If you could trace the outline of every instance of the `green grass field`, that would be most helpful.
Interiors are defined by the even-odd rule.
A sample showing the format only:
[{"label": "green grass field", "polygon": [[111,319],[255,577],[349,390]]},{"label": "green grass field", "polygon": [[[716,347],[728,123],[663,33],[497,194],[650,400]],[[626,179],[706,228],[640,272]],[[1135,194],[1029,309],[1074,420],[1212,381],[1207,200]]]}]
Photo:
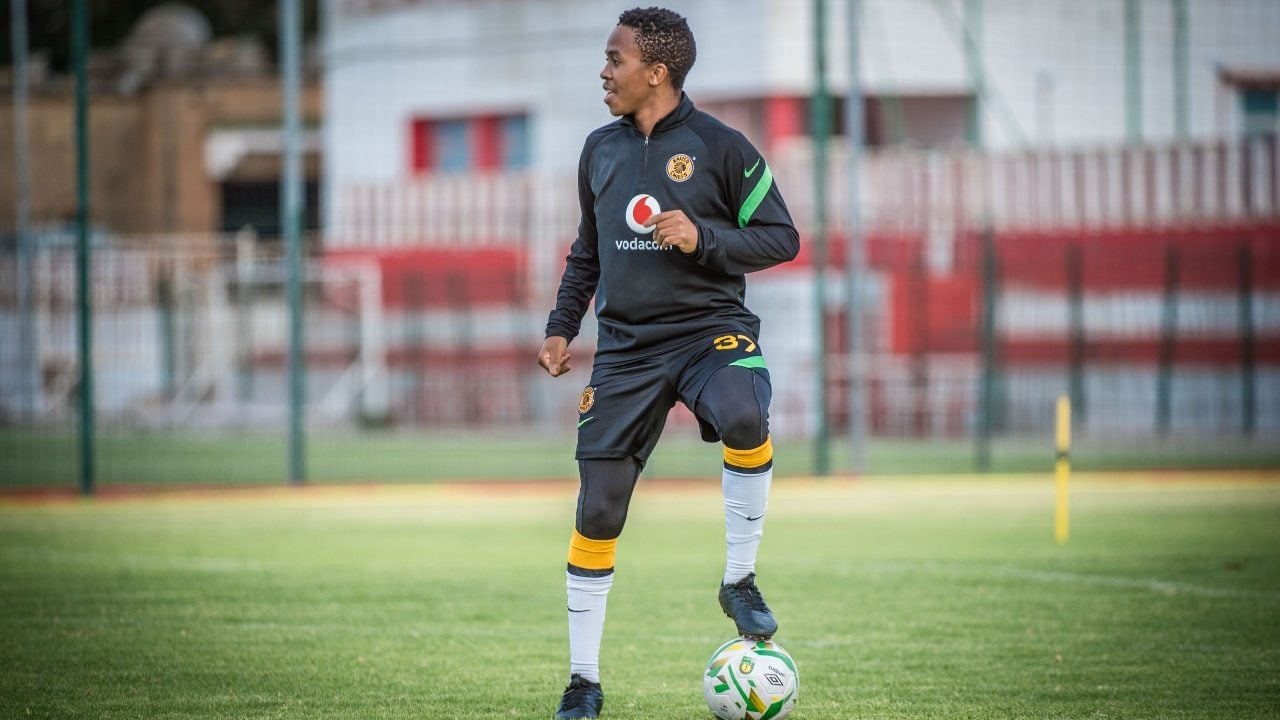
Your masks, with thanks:
[{"label": "green grass field", "polygon": [[[46,503],[0,501],[0,716],[8,718],[550,718],[568,672],[562,570],[576,492],[572,484],[482,486],[455,485],[244,490]],[[761,583],[783,627],[777,637],[800,664],[801,694],[795,718],[1276,718],[1280,705],[1280,475],[1079,475],[1073,484],[1071,540],[1060,548],[1051,539],[1052,480],[1048,475],[776,482],[760,561]],[[621,543],[602,659],[608,718],[709,719],[701,698],[700,673],[708,654],[733,631],[714,600],[723,555],[718,489],[713,483],[666,484],[642,481]]]}]

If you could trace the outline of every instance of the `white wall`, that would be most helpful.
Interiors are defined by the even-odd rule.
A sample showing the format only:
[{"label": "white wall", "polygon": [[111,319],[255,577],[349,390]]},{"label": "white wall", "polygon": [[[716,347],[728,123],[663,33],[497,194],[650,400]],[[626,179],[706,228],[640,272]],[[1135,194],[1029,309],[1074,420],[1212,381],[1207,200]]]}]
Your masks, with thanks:
[{"label": "white wall", "polygon": [[[1123,0],[983,0],[976,34],[981,38],[990,101],[983,115],[983,144],[996,149],[1032,145],[1117,144],[1126,138],[1125,33]],[[1234,114],[1238,98],[1218,86],[1217,66],[1280,70],[1280,3],[1273,0],[1187,0],[1188,28],[1189,131],[1197,139],[1238,132],[1239,124]],[[1142,137],[1147,142],[1171,141],[1175,136],[1174,29],[1173,0],[1140,0],[1140,41]],[[906,36],[895,36],[895,54],[911,44]],[[868,0],[867,5],[896,3],[892,0]]]},{"label": "white wall", "polygon": [[[412,115],[467,115],[485,111],[527,111],[533,120],[534,155],[540,168],[555,170],[575,167],[582,140],[589,131],[612,120],[603,104],[599,78],[605,42],[620,13],[635,2],[579,0],[482,0],[468,3],[430,2],[378,11],[332,14],[328,25],[326,79],[329,164],[342,178],[357,181],[395,179],[407,171],[407,126]],[[735,3],[704,0],[682,6],[697,34],[700,58],[687,86],[691,93],[758,94],[769,44],[760,40],[764,24],[761,0]]]},{"label": "white wall", "polygon": [[[347,11],[340,0],[332,0],[326,27],[326,180],[332,193],[353,182],[396,182],[407,177],[411,117],[522,111],[530,115],[533,163],[537,171],[561,175],[574,169],[584,135],[611,119],[601,101],[599,74],[606,39],[620,12],[637,0],[421,0],[377,10]],[[972,91],[963,50],[965,12],[975,9],[971,31],[981,46],[987,93],[981,123],[984,144],[994,150],[1042,145],[1118,144],[1125,139],[1124,0],[862,0],[862,73],[865,92],[879,94],[954,94]],[[812,0],[687,0],[670,4],[688,17],[698,41],[699,58],[686,87],[695,100],[807,93],[812,85]],[[1276,0],[1188,0],[1191,134],[1199,139],[1237,130],[1238,98],[1219,85],[1217,67],[1280,70],[1280,3]],[[1174,137],[1173,0],[1142,0],[1142,125],[1145,139],[1162,142]],[[828,71],[832,90],[840,94],[847,85],[845,1],[828,0]],[[333,197],[325,219],[330,228],[341,199]]]}]

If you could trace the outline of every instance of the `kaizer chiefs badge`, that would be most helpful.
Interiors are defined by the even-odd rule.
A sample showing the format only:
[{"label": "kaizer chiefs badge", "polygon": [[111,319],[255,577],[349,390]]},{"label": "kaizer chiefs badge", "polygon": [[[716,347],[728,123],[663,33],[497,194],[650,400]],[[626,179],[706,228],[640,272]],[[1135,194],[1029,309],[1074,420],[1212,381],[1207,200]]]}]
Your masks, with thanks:
[{"label": "kaizer chiefs badge", "polygon": [[591,386],[587,386],[583,390],[580,396],[579,405],[579,411],[581,415],[587,412],[593,407],[595,388]]},{"label": "kaizer chiefs badge", "polygon": [[691,176],[694,170],[694,163],[693,158],[685,154],[676,154],[669,159],[666,167],[666,171],[670,179],[676,182],[683,182]]}]

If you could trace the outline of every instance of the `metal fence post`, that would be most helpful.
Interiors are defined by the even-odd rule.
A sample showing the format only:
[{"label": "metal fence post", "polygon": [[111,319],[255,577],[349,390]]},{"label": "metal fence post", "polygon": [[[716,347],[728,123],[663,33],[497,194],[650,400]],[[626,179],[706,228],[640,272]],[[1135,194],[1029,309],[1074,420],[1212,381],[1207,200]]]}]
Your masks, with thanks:
[{"label": "metal fence post", "polygon": [[1256,337],[1252,303],[1252,254],[1250,245],[1246,242],[1240,246],[1238,254],[1239,290],[1238,309],[1241,349],[1242,430],[1245,435],[1252,435],[1256,432],[1257,416],[1255,391],[1256,387]]},{"label": "metal fence post", "polygon": [[1082,249],[1077,243],[1067,246],[1066,255],[1066,268],[1069,314],[1069,385],[1074,417],[1079,421],[1084,421],[1087,411],[1084,372],[1086,339],[1084,325]]},{"label": "metal fence post", "polygon": [[980,327],[981,375],[975,455],[975,465],[977,470],[985,472],[991,469],[991,442],[994,426],[996,363],[996,331],[995,327],[997,314],[997,262],[993,230],[989,226],[983,229],[981,236],[981,273],[982,311]]},{"label": "metal fence post", "polygon": [[93,358],[92,301],[90,294],[90,280],[92,259],[90,246],[88,96],[87,56],[89,49],[89,17],[88,0],[75,0],[72,9],[72,52],[75,75],[75,123],[77,208],[76,215],[77,237],[76,254],[77,280],[78,350],[80,367],[79,398],[80,422],[80,490],[85,496],[93,494],[95,481],[95,422]]},{"label": "metal fence post", "polygon": [[174,303],[173,272],[171,268],[171,261],[166,261],[161,264],[156,288],[161,362],[161,382],[162,394],[166,401],[172,401],[175,397],[177,388],[176,377],[176,337],[174,315]]},{"label": "metal fence post", "polygon": [[1157,385],[1156,430],[1161,437],[1167,436],[1171,427],[1171,398],[1177,330],[1177,312],[1179,277],[1179,255],[1176,246],[1171,243],[1166,247],[1165,260],[1165,283],[1161,323],[1161,336]]},{"label": "metal fence post", "polygon": [[281,223],[286,253],[289,330],[288,368],[289,406],[288,478],[290,484],[302,484],[306,480],[304,427],[305,401],[303,274],[301,223],[304,207],[302,184],[300,101],[300,46],[301,24],[298,0],[280,0],[280,34],[284,115],[283,133],[284,141],[283,175],[281,189]]},{"label": "metal fence post", "polygon": [[829,414],[828,407],[829,377],[827,360],[826,295],[827,230],[826,213],[827,148],[830,120],[830,107],[826,79],[825,0],[814,0],[813,11],[815,82],[811,118],[813,142],[814,194],[815,217],[813,258],[816,329],[815,371],[817,388],[815,396],[817,420],[815,444],[814,475],[824,476],[830,473]]}]

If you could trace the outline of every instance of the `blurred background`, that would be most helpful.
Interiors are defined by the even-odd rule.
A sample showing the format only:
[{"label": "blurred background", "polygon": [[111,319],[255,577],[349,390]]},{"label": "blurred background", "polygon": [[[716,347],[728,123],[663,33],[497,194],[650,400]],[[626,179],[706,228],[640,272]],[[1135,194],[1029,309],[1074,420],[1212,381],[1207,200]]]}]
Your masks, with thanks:
[{"label": "blurred background", "polygon": [[[10,0],[4,20],[0,105],[0,488],[544,478],[572,478],[577,396],[588,379],[595,320],[574,343],[575,371],[551,380],[534,361],[578,219],[574,173],[585,134],[609,121],[598,79],[606,37],[629,2],[570,0],[97,1]],[[780,475],[1050,470],[1057,397],[1072,399],[1073,461],[1081,469],[1280,467],[1280,0],[689,0],[670,4],[690,20],[699,52],[685,89],[696,104],[744,132],[763,153],[802,233],[799,260],[749,277],[747,304],[765,321],[761,339],[773,378],[772,426]],[[692,415],[677,406],[646,475],[718,478],[719,452],[699,443]]]}]

